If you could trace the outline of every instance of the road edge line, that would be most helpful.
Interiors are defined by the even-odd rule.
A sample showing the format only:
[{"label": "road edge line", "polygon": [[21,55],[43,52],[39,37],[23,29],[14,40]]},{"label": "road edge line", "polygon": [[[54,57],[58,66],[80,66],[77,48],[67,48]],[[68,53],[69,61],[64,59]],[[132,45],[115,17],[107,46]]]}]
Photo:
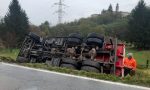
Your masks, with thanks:
[{"label": "road edge line", "polygon": [[80,79],[89,80],[99,82],[105,83],[109,84],[122,86],[134,88],[148,90],[150,90],[150,88],[141,86],[133,85],[125,84],[120,82],[116,82],[103,80],[91,78],[82,76],[78,76],[69,74],[63,73],[52,71],[41,69],[39,69],[28,67],[15,64],[11,64],[2,62],[3,65],[6,65],[14,67],[22,68],[30,70],[33,70],[42,72],[54,74],[65,76],[72,77]]}]

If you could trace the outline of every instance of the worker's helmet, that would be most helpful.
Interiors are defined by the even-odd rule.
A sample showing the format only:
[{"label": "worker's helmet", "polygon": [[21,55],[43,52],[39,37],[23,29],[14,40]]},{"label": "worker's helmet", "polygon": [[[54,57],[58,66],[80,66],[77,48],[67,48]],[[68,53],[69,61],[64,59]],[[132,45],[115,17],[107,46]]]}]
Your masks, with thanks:
[{"label": "worker's helmet", "polygon": [[130,57],[128,56],[133,57],[133,53],[128,53],[127,56]]}]

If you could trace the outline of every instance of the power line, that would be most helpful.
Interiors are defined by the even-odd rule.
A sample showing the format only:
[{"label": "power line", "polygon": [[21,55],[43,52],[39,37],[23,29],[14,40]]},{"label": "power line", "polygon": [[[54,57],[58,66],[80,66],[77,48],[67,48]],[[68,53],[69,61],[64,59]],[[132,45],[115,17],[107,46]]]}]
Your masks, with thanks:
[{"label": "power line", "polygon": [[53,4],[58,6],[58,10],[55,12],[58,13],[58,24],[61,24],[62,22],[63,17],[63,13],[65,13],[65,11],[63,11],[63,7],[66,6],[63,2],[64,1],[60,0],[58,1],[60,2],[56,3]]}]

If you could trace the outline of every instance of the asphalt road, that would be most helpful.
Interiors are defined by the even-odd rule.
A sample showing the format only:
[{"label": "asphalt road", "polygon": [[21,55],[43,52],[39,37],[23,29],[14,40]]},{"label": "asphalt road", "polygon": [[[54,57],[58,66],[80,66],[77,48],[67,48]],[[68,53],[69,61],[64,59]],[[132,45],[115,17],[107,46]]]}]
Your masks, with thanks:
[{"label": "asphalt road", "polygon": [[20,66],[13,65],[2,63],[0,63],[0,90],[150,90],[150,88],[141,87],[137,86],[128,85],[124,84],[116,83],[105,81],[93,79],[81,77],[64,74],[56,73],[43,70],[39,70],[35,69],[27,68]]}]

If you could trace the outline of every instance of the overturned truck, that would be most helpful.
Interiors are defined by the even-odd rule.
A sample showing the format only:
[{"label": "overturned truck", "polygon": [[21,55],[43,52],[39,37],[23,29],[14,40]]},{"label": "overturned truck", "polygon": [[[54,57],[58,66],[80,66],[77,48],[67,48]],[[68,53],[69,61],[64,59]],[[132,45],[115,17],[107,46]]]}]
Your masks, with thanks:
[{"label": "overturned truck", "polygon": [[121,43],[117,43],[117,39],[115,40],[110,39],[106,41],[106,39],[102,36],[95,33],[91,33],[86,37],[83,38],[80,34],[74,33],[71,34],[67,37],[54,37],[42,38],[37,35],[33,33],[29,33],[26,37],[23,43],[18,56],[17,61],[21,63],[37,63],[43,62],[48,64],[52,66],[63,67],[75,69],[88,71],[91,72],[103,73],[110,74],[114,74],[117,76],[124,76],[123,60],[125,56],[125,45]]}]

